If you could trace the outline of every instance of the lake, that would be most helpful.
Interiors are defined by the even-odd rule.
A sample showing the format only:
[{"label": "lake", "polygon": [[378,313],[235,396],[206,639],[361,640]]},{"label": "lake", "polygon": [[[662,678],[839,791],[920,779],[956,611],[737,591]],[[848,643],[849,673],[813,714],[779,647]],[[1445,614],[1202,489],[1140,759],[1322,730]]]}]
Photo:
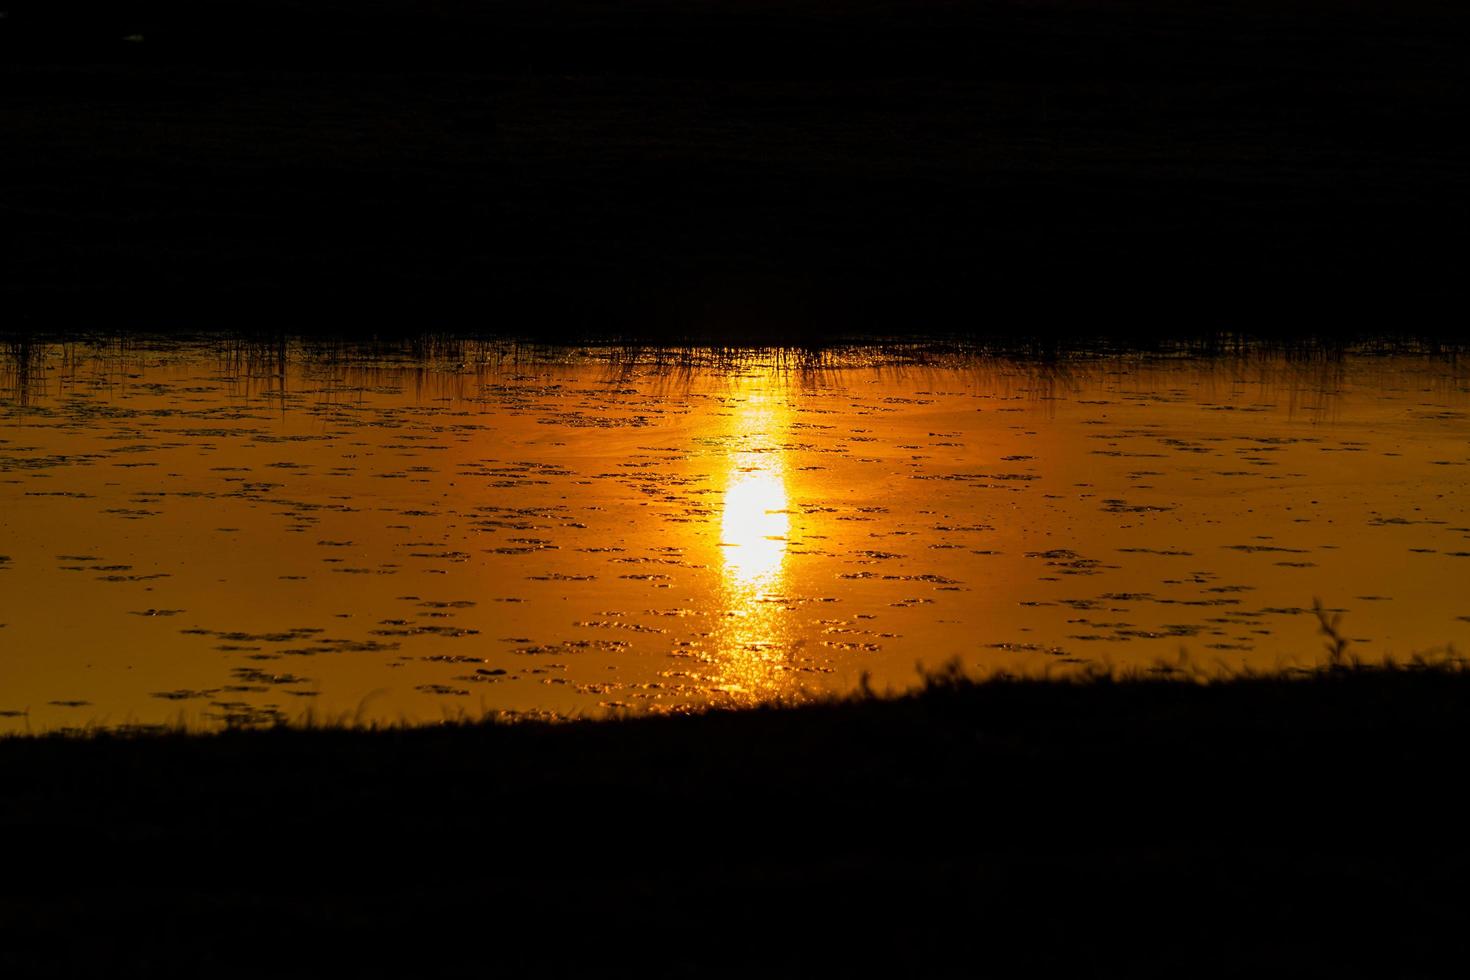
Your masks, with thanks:
[{"label": "lake", "polygon": [[183,723],[195,727],[292,721],[431,722],[462,717],[567,717],[679,711],[910,687],[953,662],[972,674],[1131,670],[1213,674],[1312,667],[1325,656],[1315,601],[1339,616],[1352,653],[1369,660],[1439,654],[1470,641],[1470,525],[1465,490],[1470,454],[1470,369],[1450,358],[1402,354],[1083,355],[1043,361],[892,348],[814,354],[538,349],[494,342],[419,353],[346,351],[301,342],[265,347],[206,339],[32,344],[0,356],[0,731]]}]

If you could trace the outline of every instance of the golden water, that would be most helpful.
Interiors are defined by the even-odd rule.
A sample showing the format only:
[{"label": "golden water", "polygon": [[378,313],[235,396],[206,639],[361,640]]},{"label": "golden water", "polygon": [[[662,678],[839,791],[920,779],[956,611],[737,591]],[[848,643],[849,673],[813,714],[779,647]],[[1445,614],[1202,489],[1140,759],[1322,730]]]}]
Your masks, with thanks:
[{"label": "golden water", "polygon": [[513,356],[504,348],[419,362],[317,357],[292,349],[270,359],[206,342],[34,348],[0,366],[0,730],[182,721],[195,725],[305,718],[427,721],[493,712],[593,716],[610,710],[665,711],[852,690],[866,673],[877,688],[903,688],[955,658],[970,670],[1038,671],[1186,662],[1201,670],[1311,665],[1322,651],[1313,599],[1343,612],[1343,628],[1365,658],[1426,652],[1470,638],[1470,523],[1464,490],[1470,454],[1470,376],[1451,361],[1407,356],[1295,361],[1263,354],[1237,359],[1094,358],[1057,365],[954,357],[919,365],[869,353],[808,364],[769,355],[667,366],[587,356]]}]

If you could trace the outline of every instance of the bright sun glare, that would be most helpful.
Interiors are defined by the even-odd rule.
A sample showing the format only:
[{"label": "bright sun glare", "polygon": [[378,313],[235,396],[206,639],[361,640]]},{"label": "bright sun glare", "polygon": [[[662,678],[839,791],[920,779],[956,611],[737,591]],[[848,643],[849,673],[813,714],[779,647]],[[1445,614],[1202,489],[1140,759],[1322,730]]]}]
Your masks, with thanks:
[{"label": "bright sun glare", "polygon": [[771,584],[778,577],[785,557],[790,523],[785,482],[778,469],[737,469],[732,474],[725,496],[721,531],[725,570],[739,586],[752,587]]}]

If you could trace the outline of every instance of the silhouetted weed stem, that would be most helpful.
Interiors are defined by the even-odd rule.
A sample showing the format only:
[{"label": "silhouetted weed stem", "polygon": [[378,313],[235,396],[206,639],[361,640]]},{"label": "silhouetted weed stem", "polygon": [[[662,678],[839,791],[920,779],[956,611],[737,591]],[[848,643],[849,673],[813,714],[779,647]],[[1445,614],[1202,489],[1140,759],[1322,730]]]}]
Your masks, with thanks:
[{"label": "silhouetted weed stem", "polygon": [[1324,644],[1328,657],[1328,668],[1332,670],[1342,670],[1347,664],[1347,649],[1351,641],[1340,632],[1342,613],[1337,611],[1329,613],[1319,598],[1314,598],[1313,611],[1319,623],[1319,632],[1326,638]]}]

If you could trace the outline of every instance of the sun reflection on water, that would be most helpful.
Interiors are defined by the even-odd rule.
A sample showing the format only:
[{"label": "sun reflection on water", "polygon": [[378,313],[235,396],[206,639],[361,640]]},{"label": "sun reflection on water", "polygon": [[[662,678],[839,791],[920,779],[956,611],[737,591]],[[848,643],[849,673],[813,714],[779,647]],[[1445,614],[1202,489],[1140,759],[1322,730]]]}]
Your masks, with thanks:
[{"label": "sun reflection on water", "polygon": [[788,688],[789,639],[787,633],[785,589],[791,517],[784,455],[778,435],[786,424],[787,406],[757,380],[747,388],[748,395],[735,416],[737,448],[731,453],[721,515],[720,532],[725,610],[723,627],[719,632],[722,665],[720,690],[740,701],[768,700]]},{"label": "sun reflection on water", "polygon": [[749,590],[780,583],[787,550],[787,537],[790,526],[786,485],[783,473],[778,465],[770,468],[739,467],[732,472],[725,494],[721,527],[721,545],[723,549],[725,572],[733,586]]}]

